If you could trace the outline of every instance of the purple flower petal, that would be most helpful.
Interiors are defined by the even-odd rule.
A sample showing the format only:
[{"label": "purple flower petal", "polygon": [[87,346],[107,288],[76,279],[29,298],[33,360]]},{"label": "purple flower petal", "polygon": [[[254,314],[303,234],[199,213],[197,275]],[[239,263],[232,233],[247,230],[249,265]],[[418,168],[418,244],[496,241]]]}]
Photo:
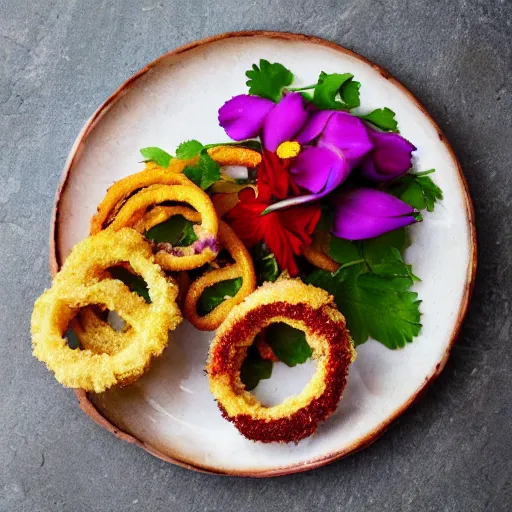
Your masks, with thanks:
[{"label": "purple flower petal", "polygon": [[326,147],[344,156],[351,169],[354,168],[367,153],[373,149],[373,144],[369,137],[365,124],[358,118],[344,112],[335,112],[329,119],[321,136],[318,142],[318,147]]},{"label": "purple flower petal", "polygon": [[396,133],[380,132],[372,129],[368,129],[369,136],[374,144],[374,149],[369,155],[365,157],[361,164],[361,173],[366,178],[375,181],[385,181],[394,179],[408,172],[411,167],[412,152],[416,150],[416,147],[400,135]]},{"label": "purple flower petal", "polygon": [[339,156],[328,149],[315,147],[306,147],[295,159],[290,169],[290,174],[293,180],[298,186],[316,194],[324,190],[328,181],[330,182],[330,189],[326,193],[337,187],[349,175],[349,169],[344,159]]},{"label": "purple flower petal", "polygon": [[281,101],[272,109],[263,122],[262,141],[265,148],[270,151],[275,151],[281,143],[292,139],[302,127],[306,121],[308,116],[304,100],[301,94],[297,93],[290,93],[285,95]]},{"label": "purple flower petal", "polygon": [[358,188],[340,195],[335,211],[335,218],[331,232],[334,236],[351,240],[357,240],[376,237],[382,234],[416,222],[413,207],[384,192],[366,188]]},{"label": "purple flower petal", "polygon": [[329,118],[333,115],[334,111],[324,110],[313,112],[309,118],[306,124],[299,133],[296,137],[295,140],[301,144],[306,144],[310,142],[321,134],[324,129]]},{"label": "purple flower petal", "polygon": [[263,125],[263,121],[275,105],[272,101],[261,97],[249,95],[238,95],[227,101],[218,111],[218,120],[221,127],[224,128],[228,136],[235,141],[256,137],[260,131]]},{"label": "purple flower petal", "polygon": [[[310,194],[303,195],[286,199],[273,204],[265,209],[264,213],[267,213],[289,207],[312,202],[317,200],[325,196],[337,188],[346,178],[350,172],[348,165],[344,160],[338,158],[334,155],[337,162],[331,167],[326,179],[323,187],[320,191]],[[317,184],[314,182],[315,188],[317,188]],[[321,149],[319,148],[307,148],[310,149]]]},{"label": "purple flower petal", "polygon": [[359,240],[377,237],[383,234],[411,224],[415,222],[415,218],[411,215],[399,217],[384,218],[380,218],[361,215],[353,212],[341,212],[336,209],[336,218],[331,232],[334,236],[350,240]]}]

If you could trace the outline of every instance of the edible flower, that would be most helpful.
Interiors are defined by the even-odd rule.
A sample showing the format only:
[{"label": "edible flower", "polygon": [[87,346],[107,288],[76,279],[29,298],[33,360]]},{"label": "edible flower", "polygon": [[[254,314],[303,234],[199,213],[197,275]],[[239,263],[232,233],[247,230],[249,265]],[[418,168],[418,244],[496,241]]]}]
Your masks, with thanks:
[{"label": "edible flower", "polygon": [[337,196],[333,226],[331,232],[334,236],[350,240],[359,240],[376,237],[388,232],[414,223],[422,220],[421,215],[411,206],[391,195],[378,190],[360,187],[349,190]]},{"label": "edible flower", "polygon": [[271,213],[266,215],[261,215],[269,206],[274,198],[285,198],[290,193],[298,193],[297,188],[290,182],[288,168],[290,161],[281,159],[274,153],[263,151],[261,164],[258,172],[257,193],[252,189],[248,188],[241,191],[238,195],[239,202],[227,213],[226,218],[239,237],[249,248],[263,241],[274,255],[281,269],[287,270],[291,276],[296,276],[299,272],[295,257],[300,255],[303,247],[311,244],[314,230],[321,217],[321,208],[314,206],[305,206]]},{"label": "edible flower", "polygon": [[372,181],[379,182],[383,182],[392,180],[406,174],[411,167],[412,154],[417,148],[403,137],[397,133],[391,132],[381,132],[368,127],[368,134],[374,146],[373,150],[365,157],[361,163],[361,173],[363,177]]},{"label": "edible flower", "polygon": [[232,139],[238,141],[255,137],[260,134],[264,149],[275,152],[282,143],[291,140],[301,129],[308,117],[305,100],[301,94],[291,92],[284,95],[278,104],[268,99],[256,96],[244,94],[236,96],[229,100],[219,109],[218,118],[220,126],[224,128],[228,136]]},{"label": "edible flower", "polygon": [[267,209],[266,213],[287,207],[320,199],[334,190],[347,179],[350,173],[373,148],[373,144],[369,136],[364,122],[348,113],[344,112],[326,110],[313,112],[302,129],[296,136],[294,142],[300,146],[300,150],[290,166],[290,173],[293,183],[310,193],[295,197],[289,198],[273,204]]}]

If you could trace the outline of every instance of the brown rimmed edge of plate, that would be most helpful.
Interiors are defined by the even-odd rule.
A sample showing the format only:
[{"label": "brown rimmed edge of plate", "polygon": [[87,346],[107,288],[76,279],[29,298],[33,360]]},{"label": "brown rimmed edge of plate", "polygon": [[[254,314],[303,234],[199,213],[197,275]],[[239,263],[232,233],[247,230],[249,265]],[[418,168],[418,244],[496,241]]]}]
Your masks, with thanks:
[{"label": "brown rimmed edge of plate", "polygon": [[320,45],[355,58],[369,65],[399,88],[423,113],[434,128],[456,165],[460,185],[464,193],[471,252],[461,304],[450,340],[442,359],[418,391],[390,417],[370,433],[362,437],[344,450],[336,451],[304,463],[273,469],[257,469],[248,471],[232,470],[221,470],[177,459],[167,455],[118,428],[103,416],[94,406],[83,389],[74,390],[81,409],[96,423],[120,439],[137,445],[158,458],[186,468],[205,473],[230,476],[256,477],[260,478],[285,475],[310,470],[327,464],[363,449],[375,442],[404,411],[421,398],[429,386],[439,375],[444,368],[457,338],[467,311],[474,286],[477,263],[477,245],[473,206],[471,200],[467,183],[459,162],[445,136],[424,107],[408,89],[391,75],[388,71],[358,54],[335,43],[313,36],[309,36],[295,33],[268,31],[242,31],[224,33],[198,40],[180,47],[161,56],[147,65],[123,83],[96,111],[86,123],[74,143],[65,165],[55,197],[51,222],[49,246],[49,264],[52,277],[58,272],[61,264],[61,258],[58,252],[59,205],[62,193],[67,183],[70,170],[75,160],[80,154],[85,140],[95,125],[109,109],[137,80],[143,76],[162,60],[214,42],[230,38],[252,37],[309,42],[316,45]]}]

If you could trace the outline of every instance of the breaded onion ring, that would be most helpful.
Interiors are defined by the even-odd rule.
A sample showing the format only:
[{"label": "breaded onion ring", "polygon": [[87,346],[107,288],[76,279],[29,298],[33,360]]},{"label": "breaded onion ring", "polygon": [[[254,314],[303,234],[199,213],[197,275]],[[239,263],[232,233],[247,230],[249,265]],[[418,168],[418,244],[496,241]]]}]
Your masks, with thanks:
[{"label": "breaded onion ring", "polygon": [[[252,259],[247,249],[229,225],[221,221],[219,227],[219,242],[231,255],[235,262],[222,268],[215,269],[208,271],[202,276],[192,282],[185,297],[183,314],[197,329],[208,331],[217,329],[234,306],[238,304],[256,288],[256,277]],[[242,277],[242,285],[234,297],[227,298],[212,311],[203,316],[199,316],[197,310],[198,302],[206,288],[225,280],[233,279]]]},{"label": "breaded onion ring", "polygon": [[79,315],[73,319],[70,325],[78,338],[81,348],[89,350],[95,353],[103,353],[112,355],[127,347],[131,342],[135,331],[131,327],[127,325],[122,329],[117,331],[94,310],[93,307],[86,307],[81,310]]},{"label": "breaded onion ring", "polygon": [[[253,292],[256,286],[256,277],[251,256],[245,246],[230,227],[225,223],[221,221],[219,225],[218,240],[221,246],[227,250],[235,261],[235,263],[219,269],[210,270],[189,285],[184,300],[184,316],[197,328],[201,330],[215,330],[224,319],[233,306],[239,303],[248,295]],[[212,311],[204,316],[199,316],[197,312],[197,304],[205,289],[225,280],[232,279],[242,277],[242,285],[235,296],[227,299]],[[200,222],[201,216],[198,212],[182,206],[157,206],[145,214],[136,224],[137,229],[146,231],[176,215],[181,215],[191,222]]]},{"label": "breaded onion ring", "polygon": [[[224,417],[233,423],[243,436],[252,440],[266,442],[296,442],[314,433],[320,423],[335,411],[346,383],[348,368],[356,355],[342,314],[336,309],[332,297],[324,290],[305,284],[298,280],[283,279],[273,283],[266,283],[233,309],[218,330],[210,349],[207,370],[211,391]],[[297,396],[287,398],[281,404],[266,408],[250,393],[246,390],[240,378],[240,368],[257,333],[273,322],[284,322],[293,327],[304,331],[317,363],[317,369],[312,379]]]},{"label": "breaded onion ring", "polygon": [[[86,239],[75,246],[51,286],[35,303],[31,324],[33,349],[34,356],[45,363],[55,374],[56,379],[65,386],[99,392],[117,384],[128,384],[138,379],[149,366],[152,358],[158,356],[168,344],[168,333],[180,323],[181,315],[176,303],[177,287],[168,281],[159,266],[155,264],[151,246],[140,234],[130,229],[123,229],[117,232],[107,230]],[[70,348],[63,336],[70,321],[80,309],[95,304],[100,304],[112,311],[116,311],[129,325],[134,334],[129,343],[112,354]],[[146,281],[152,302],[148,304],[119,280],[105,278],[105,270],[127,261],[131,268]]]},{"label": "breaded onion ring", "polygon": [[327,233],[320,233],[316,234],[312,244],[309,246],[302,248],[302,254],[307,261],[313,265],[323,270],[330,272],[335,272],[340,266],[338,263],[328,256],[328,244],[330,235]]},{"label": "breaded onion ring", "polygon": [[261,162],[262,158],[260,153],[254,150],[237,146],[216,146],[207,150],[210,157],[220,166],[241,166],[251,168],[257,167]]},{"label": "breaded onion ring", "polygon": [[[126,200],[137,191],[149,186],[157,184],[176,185],[193,185],[191,181],[183,174],[156,166],[126,177],[114,183],[108,190],[103,200],[97,208],[97,213],[91,218],[90,233],[91,235],[95,234],[107,227]],[[178,161],[183,163],[183,169],[186,165],[187,161]]]},{"label": "breaded onion ring", "polygon": [[155,256],[155,261],[167,271],[178,271],[187,270],[199,267],[213,260],[218,252],[218,243],[217,239],[218,227],[218,218],[210,198],[204,191],[194,185],[188,186],[150,185],[129,198],[117,213],[108,228],[115,231],[123,227],[141,227],[141,222],[146,214],[148,209],[155,205],[168,201],[175,201],[189,204],[200,214],[201,224],[195,231],[198,236],[198,240],[188,247],[171,247],[169,252],[159,249]]}]

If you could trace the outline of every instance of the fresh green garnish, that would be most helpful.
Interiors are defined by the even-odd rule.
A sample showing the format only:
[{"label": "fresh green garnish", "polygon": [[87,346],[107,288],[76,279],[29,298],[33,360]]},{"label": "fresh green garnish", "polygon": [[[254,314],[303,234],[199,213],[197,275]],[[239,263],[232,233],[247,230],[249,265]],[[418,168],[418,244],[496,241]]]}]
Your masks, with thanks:
[{"label": "fresh green garnish", "polygon": [[360,82],[355,81],[351,79],[343,84],[340,90],[340,96],[344,103],[348,109],[352,109],[360,106],[360,97],[359,90],[361,86]]},{"label": "fresh green garnish", "polygon": [[198,238],[194,230],[194,224],[188,221],[184,225],[182,236],[179,240],[177,245],[184,247],[188,246],[198,240]]},{"label": "fresh green garnish", "polygon": [[144,235],[147,239],[151,240],[156,243],[167,242],[174,246],[186,246],[191,244],[197,240],[197,237],[193,229],[193,223],[189,221],[179,214],[171,217],[166,221],[156,225],[147,231]]},{"label": "fresh green garnish", "polygon": [[197,164],[187,166],[183,172],[191,181],[204,190],[205,190],[221,178],[220,173],[220,166],[206,153],[202,153]]},{"label": "fresh green garnish", "polygon": [[365,115],[359,116],[358,117],[371,123],[380,129],[384,131],[399,132],[398,128],[398,124],[395,118],[395,114],[390,108],[384,107],[386,108],[377,109]]},{"label": "fresh green garnish", "polygon": [[199,299],[197,308],[199,316],[204,316],[212,311],[223,302],[227,298],[234,297],[241,287],[242,285],[242,278],[236,278],[218,282],[216,284],[206,288]]},{"label": "fresh green garnish", "polygon": [[256,347],[253,345],[248,348],[247,356],[242,365],[240,375],[242,383],[245,384],[246,390],[251,391],[257,386],[260,380],[270,378],[272,373],[272,362],[267,360],[262,359]]},{"label": "fresh green garnish", "polygon": [[285,87],[291,84],[293,80],[293,76],[292,72],[279,63],[271,63],[264,59],[260,59],[259,66],[253,64],[252,69],[247,71],[246,75],[249,79],[246,83],[249,88],[249,94],[258,96],[269,99],[277,103],[281,98]]},{"label": "fresh green garnish", "polygon": [[140,149],[140,152],[145,159],[145,163],[151,161],[162,167],[168,167],[170,162],[173,158],[170,154],[163,150],[157,147],[148,147]]},{"label": "fresh green garnish", "polygon": [[321,72],[316,86],[314,90],[312,101],[318,108],[322,109],[345,110],[349,110],[360,105],[359,94],[360,83],[352,81],[353,75],[350,73],[336,74],[328,74]]},{"label": "fresh green garnish", "polygon": [[285,323],[272,323],[267,329],[265,339],[279,359],[289,367],[293,367],[306,361],[312,355],[312,351],[306,340],[305,334],[303,331],[294,328]]},{"label": "fresh green garnish", "polygon": [[376,238],[358,242],[351,242],[333,237],[330,246],[329,255],[342,265],[334,274],[319,269],[307,276],[307,282],[325,289],[334,295],[337,306],[347,319],[347,324],[356,345],[364,343],[370,336],[392,350],[409,344],[421,329],[419,306],[420,302],[415,292],[408,291],[417,278],[411,273],[411,267],[404,262],[400,252],[407,243],[405,230],[397,230]]},{"label": "fresh green garnish", "polygon": [[271,253],[267,253],[260,248],[255,248],[254,251],[254,258],[253,258],[258,285],[260,285],[267,281],[274,282],[279,275],[279,268],[275,256]]},{"label": "fresh green garnish", "polygon": [[190,141],[183,142],[177,147],[176,152],[176,158],[182,159],[186,160],[194,157],[195,156],[199,155],[204,148],[203,144],[196,140],[188,140]]},{"label": "fresh green garnish", "polygon": [[388,191],[419,211],[425,209],[431,213],[434,209],[435,203],[443,199],[443,195],[442,191],[433,181],[428,174],[434,173],[434,169],[415,174],[407,174],[391,184]]},{"label": "fresh green garnish", "polygon": [[147,284],[141,276],[133,274],[128,270],[123,267],[110,267],[109,272],[113,278],[121,281],[128,286],[131,291],[141,296],[145,299],[147,303],[151,303],[151,301]]}]

